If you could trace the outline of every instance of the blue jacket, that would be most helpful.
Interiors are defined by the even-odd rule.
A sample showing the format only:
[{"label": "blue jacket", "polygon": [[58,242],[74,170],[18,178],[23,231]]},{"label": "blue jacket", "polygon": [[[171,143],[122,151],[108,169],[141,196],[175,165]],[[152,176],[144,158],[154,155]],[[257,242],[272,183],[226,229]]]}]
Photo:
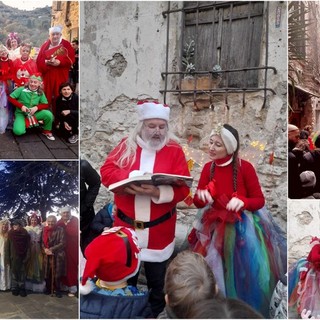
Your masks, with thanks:
[{"label": "blue jacket", "polygon": [[151,308],[148,302],[149,296],[147,292],[145,295],[137,296],[111,296],[100,294],[96,292],[91,292],[89,295],[80,295],[80,319],[126,319],[149,318],[153,317],[152,313]]}]

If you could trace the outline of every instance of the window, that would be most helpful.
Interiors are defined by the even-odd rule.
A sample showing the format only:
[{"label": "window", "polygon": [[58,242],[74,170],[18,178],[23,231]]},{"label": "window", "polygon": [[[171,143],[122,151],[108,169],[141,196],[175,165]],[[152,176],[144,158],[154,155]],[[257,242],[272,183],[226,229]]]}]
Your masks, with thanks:
[{"label": "window", "polygon": [[[266,57],[265,66],[261,66],[262,49],[267,47],[268,39],[268,6],[263,2],[230,1],[216,2],[193,2],[184,2],[182,9],[169,11],[163,13],[167,18],[171,14],[182,14],[180,68],[178,73],[167,70],[161,74],[165,80],[165,89],[161,91],[165,99],[166,92],[176,92],[180,94],[198,94],[204,91],[220,93],[227,92],[248,92],[266,90],[274,91],[266,87],[267,70],[272,69],[275,74],[276,69],[268,66]],[[190,90],[184,90],[182,80],[188,76],[197,78],[196,82],[200,82],[202,75],[214,79],[219,78],[218,85],[208,86],[203,90],[198,89],[197,84]],[[175,77],[178,84],[175,89],[169,89],[167,84],[173,82],[169,77]],[[264,88],[258,86],[264,82]],[[186,47],[193,47],[188,52]],[[167,41],[168,47],[171,42]],[[266,45],[261,44],[264,40]],[[168,54],[166,66],[168,65]],[[188,68],[185,67],[189,63]]]}]

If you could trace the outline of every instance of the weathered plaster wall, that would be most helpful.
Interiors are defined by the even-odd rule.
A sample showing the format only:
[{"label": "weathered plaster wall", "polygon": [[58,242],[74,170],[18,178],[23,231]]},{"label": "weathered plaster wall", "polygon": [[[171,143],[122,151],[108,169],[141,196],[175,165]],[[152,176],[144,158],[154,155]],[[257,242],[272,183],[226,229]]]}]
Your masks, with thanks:
[{"label": "weathered plaster wall", "polygon": [[288,204],[288,248],[289,264],[290,264],[299,259],[306,256],[310,250],[310,241],[313,236],[320,237],[320,202],[317,200],[291,200]]},{"label": "weathered plaster wall", "polygon": [[[148,2],[86,2],[80,2],[81,47],[81,154],[99,171],[108,153],[136,123],[135,105],[137,100],[151,97],[163,102],[163,96],[158,92],[165,87],[160,73],[165,70],[166,36],[166,20],[161,13],[167,9],[168,3],[160,1]],[[282,227],[286,228],[287,178],[286,122],[287,118],[286,95],[286,68],[287,64],[286,51],[286,2],[269,2],[269,23],[268,64],[277,69],[277,75],[268,70],[268,87],[276,91],[276,96],[269,92],[263,109],[263,92],[247,94],[245,108],[242,104],[242,94],[232,94],[228,95],[229,111],[226,107],[223,96],[214,96],[214,109],[206,108],[196,112],[192,105],[181,106],[176,96],[172,94],[167,94],[167,102],[172,109],[170,125],[184,144],[192,134],[191,147],[197,149],[205,145],[204,137],[208,136],[213,126],[219,122],[228,122],[239,130],[243,153],[248,149],[251,141],[260,141],[265,143],[265,149],[255,164],[266,198],[268,207]],[[169,38],[170,44],[169,61],[170,69],[176,69],[179,50],[180,15],[170,15],[170,27]],[[97,209],[112,197],[102,186],[96,204]],[[201,168],[196,165],[192,173],[195,178],[195,189]],[[277,7],[280,7],[281,17],[280,26],[276,28]],[[182,2],[171,2],[171,9],[181,7]],[[272,165],[268,164],[269,156],[274,151],[275,159]],[[182,215],[189,221],[189,215],[195,211],[185,210]],[[264,53],[266,43],[265,38],[261,43]],[[261,65],[265,65],[265,57],[261,56]]]}]

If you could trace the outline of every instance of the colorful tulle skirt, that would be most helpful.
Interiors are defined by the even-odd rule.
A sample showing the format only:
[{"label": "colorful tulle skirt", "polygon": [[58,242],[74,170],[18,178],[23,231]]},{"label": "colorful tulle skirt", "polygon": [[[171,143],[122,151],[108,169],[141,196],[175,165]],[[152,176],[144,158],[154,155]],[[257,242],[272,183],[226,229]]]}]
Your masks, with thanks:
[{"label": "colorful tulle skirt", "polygon": [[[228,221],[220,218],[224,215],[231,214],[225,211],[203,208],[204,213],[200,213],[201,218],[195,221],[194,226],[196,230],[196,241],[191,245],[191,249],[196,252],[201,253],[206,259],[212,270],[215,275],[218,286],[220,290],[225,296],[243,300],[259,312],[266,318],[269,318],[269,306],[271,297],[277,283],[281,276],[285,275],[287,268],[287,251],[285,234],[274,221],[268,211],[264,208],[253,212],[243,211],[240,216],[240,221],[236,216]],[[220,219],[214,219],[217,215]]]},{"label": "colorful tulle skirt", "polygon": [[306,258],[302,258],[295,263],[290,269],[289,274],[289,286],[288,290],[289,296],[289,308],[299,315],[300,315],[304,308],[311,311],[311,316],[313,316],[317,319],[319,319],[320,313],[320,270],[317,270],[312,263],[308,262]]}]

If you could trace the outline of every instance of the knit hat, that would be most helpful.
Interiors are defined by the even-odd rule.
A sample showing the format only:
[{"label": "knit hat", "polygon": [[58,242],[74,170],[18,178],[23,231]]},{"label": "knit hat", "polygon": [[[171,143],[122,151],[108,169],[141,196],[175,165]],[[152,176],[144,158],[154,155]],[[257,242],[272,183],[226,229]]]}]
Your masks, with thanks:
[{"label": "knit hat", "polygon": [[157,101],[147,101],[143,100],[145,101],[140,101],[137,103],[138,117],[140,121],[148,119],[155,119],[155,118],[164,120],[169,121],[170,111],[170,107],[164,104],[161,104]]},{"label": "knit hat", "polygon": [[239,135],[237,130],[231,126],[227,124],[222,125],[218,124],[216,128],[213,129],[210,135],[210,137],[213,135],[219,135],[221,138],[224,144],[227,151],[227,154],[230,155],[237,151],[239,148]]},{"label": "knit hat", "polygon": [[84,255],[87,259],[80,287],[81,294],[86,294],[91,293],[90,282],[87,282],[88,278],[92,279],[96,276],[109,285],[116,285],[121,283],[134,276],[139,271],[140,263],[138,241],[135,232],[131,229],[119,226],[106,230],[86,247]]},{"label": "knit hat", "polygon": [[62,27],[60,26],[54,26],[50,28],[49,29],[49,34],[54,33],[62,33]]},{"label": "knit hat", "polygon": [[312,171],[303,171],[300,175],[300,180],[302,184],[302,187],[314,187],[316,183],[316,177],[314,172]]},{"label": "knit hat", "polygon": [[22,220],[18,219],[16,219],[12,221],[12,225],[21,225],[19,226],[23,227],[23,223]]}]

